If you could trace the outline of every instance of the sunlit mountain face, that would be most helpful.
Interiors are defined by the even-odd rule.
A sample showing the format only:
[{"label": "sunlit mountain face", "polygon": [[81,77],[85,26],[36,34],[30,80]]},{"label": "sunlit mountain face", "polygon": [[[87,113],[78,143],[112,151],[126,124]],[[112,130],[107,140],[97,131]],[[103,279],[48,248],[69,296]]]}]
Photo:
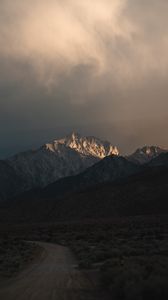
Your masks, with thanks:
[{"label": "sunlit mountain face", "polygon": [[101,141],[101,140],[92,136],[86,137],[74,132],[72,132],[72,133],[64,138],[56,140],[55,140],[51,143],[46,144],[45,147],[49,150],[53,152],[57,150],[60,145],[63,145],[72,149],[83,155],[96,157],[100,159],[110,155],[118,155],[119,151],[116,146],[111,146],[113,145],[109,142],[105,141]]}]

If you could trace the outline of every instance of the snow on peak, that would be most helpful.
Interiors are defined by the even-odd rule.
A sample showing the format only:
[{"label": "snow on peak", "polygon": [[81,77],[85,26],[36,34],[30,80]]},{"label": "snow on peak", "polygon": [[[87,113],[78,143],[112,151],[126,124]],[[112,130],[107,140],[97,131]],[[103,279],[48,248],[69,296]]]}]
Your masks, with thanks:
[{"label": "snow on peak", "polygon": [[61,139],[55,140],[51,143],[45,145],[45,148],[53,152],[58,151],[58,150],[62,144],[63,145],[72,149],[84,155],[91,156],[102,159],[103,158],[110,155],[119,155],[119,152],[117,148],[110,143],[106,141],[102,141],[99,139],[92,136],[86,137],[79,134],[75,132],[70,133],[72,134],[66,136],[66,137]]},{"label": "snow on peak", "polygon": [[129,156],[129,160],[134,161],[132,162],[137,162],[141,164],[148,162],[154,158],[158,156],[162,153],[164,153],[168,151],[157,146],[145,146],[141,148],[138,148],[133,154]]},{"label": "snow on peak", "polygon": [[153,157],[158,155],[164,152],[167,152],[167,150],[165,150],[157,146],[145,146],[142,148],[137,149],[136,153]]}]

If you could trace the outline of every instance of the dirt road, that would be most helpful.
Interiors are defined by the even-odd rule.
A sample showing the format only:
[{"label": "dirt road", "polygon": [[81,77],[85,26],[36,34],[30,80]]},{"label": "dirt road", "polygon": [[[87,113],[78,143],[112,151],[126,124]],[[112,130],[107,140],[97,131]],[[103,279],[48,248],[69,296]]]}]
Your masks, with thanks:
[{"label": "dirt road", "polygon": [[98,298],[95,294],[94,287],[93,283],[85,277],[83,273],[76,269],[77,264],[72,254],[69,249],[65,247],[52,244],[44,243],[38,243],[44,250],[39,258],[28,267],[27,269],[14,279],[7,281],[0,290],[0,299],[3,300],[93,300],[91,299],[97,300]]}]

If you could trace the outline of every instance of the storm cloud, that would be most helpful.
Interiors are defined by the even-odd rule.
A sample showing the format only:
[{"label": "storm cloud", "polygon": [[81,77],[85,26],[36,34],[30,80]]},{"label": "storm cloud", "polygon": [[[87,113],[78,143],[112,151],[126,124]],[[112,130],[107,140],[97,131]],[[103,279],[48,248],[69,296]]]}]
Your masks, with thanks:
[{"label": "storm cloud", "polygon": [[0,135],[1,139],[0,150],[1,158],[29,147],[35,147],[48,140],[75,130],[85,134],[93,134],[109,140],[120,147],[123,152],[128,152],[144,144],[159,144],[164,147],[168,147],[168,138],[166,132],[168,125],[168,22],[167,14],[168,2],[164,0],[91,0],[31,0],[27,1],[15,0],[0,0]]}]

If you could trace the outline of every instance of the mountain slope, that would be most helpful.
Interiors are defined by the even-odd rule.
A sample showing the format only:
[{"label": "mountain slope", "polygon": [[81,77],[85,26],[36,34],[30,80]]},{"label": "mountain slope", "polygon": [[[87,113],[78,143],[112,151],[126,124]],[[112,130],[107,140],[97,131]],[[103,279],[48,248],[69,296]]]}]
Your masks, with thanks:
[{"label": "mountain slope", "polygon": [[[146,215],[156,214],[154,215],[163,214],[168,214],[168,168],[159,168],[157,169],[151,169],[123,180],[117,183],[106,183],[95,187],[89,188],[80,192],[68,195],[61,199],[54,205],[54,199],[49,200],[53,209],[49,211],[49,219],[56,220],[72,220],[89,219],[106,218],[122,216]],[[47,215],[45,215],[43,220],[47,220]]]},{"label": "mountain slope", "polygon": [[11,202],[3,216],[5,215],[5,221],[8,217],[8,221],[25,222],[43,222],[72,221],[90,219],[108,218],[122,216],[129,216],[151,214],[168,214],[168,168],[162,166],[160,167],[148,167],[142,168],[140,173],[133,174],[117,181],[100,183],[98,185],[86,186],[82,186],[78,189],[71,190],[67,193],[58,195],[54,189],[49,191],[49,187],[42,192],[32,193],[25,195],[21,198]]},{"label": "mountain slope", "polygon": [[[40,190],[36,190],[25,193],[21,195],[12,201],[10,207],[12,207],[12,215],[16,215],[20,214],[20,218],[25,220],[31,218],[35,211],[37,220],[41,219],[48,219],[49,211],[54,209],[56,213],[60,214],[62,209],[61,207],[65,205],[65,210],[69,208],[71,211],[70,204],[76,198],[78,194],[85,192],[88,188],[95,189],[95,191],[104,183],[111,182],[112,185],[116,181],[119,183],[123,181],[126,178],[141,171],[141,167],[128,161],[122,157],[118,157],[113,155],[105,158],[79,175],[63,178],[48,186]],[[65,199],[69,199],[67,203]],[[78,204],[76,203],[76,204],[78,208]]]},{"label": "mountain slope", "polygon": [[59,145],[57,151],[53,152],[43,147],[37,150],[19,154],[11,158],[8,162],[19,176],[23,177],[26,183],[26,189],[29,189],[37,187],[41,187],[45,186],[54,181],[60,178],[79,173],[89,166],[97,162],[96,158],[82,156],[78,153],[70,148],[67,148],[63,145]]},{"label": "mountain slope", "polygon": [[109,182],[118,181],[131,175],[140,172],[141,168],[135,164],[134,164],[123,157],[117,156],[112,155],[104,158],[104,159],[90,167],[83,172],[75,176],[71,176],[66,178],[63,178],[49,185],[43,189],[37,192],[39,198],[57,197],[77,191],[86,189],[88,187],[92,186],[96,186],[104,182]]},{"label": "mountain slope", "polygon": [[142,164],[148,163],[150,161],[161,154],[162,153],[167,153],[168,151],[168,150],[160,148],[161,147],[155,146],[145,146],[145,147],[137,149],[134,153],[127,157],[128,159],[129,160],[135,163]]},{"label": "mountain slope", "polygon": [[0,163],[0,201],[6,199],[6,197],[10,197],[11,195],[15,196],[18,192],[18,191],[22,192],[24,189],[22,188],[24,185],[23,179],[17,175],[16,174],[14,169],[6,162],[1,160]]},{"label": "mountain slope", "polygon": [[156,157],[156,158],[149,162],[149,166],[154,166],[152,167],[156,166],[154,167],[163,166],[168,167],[168,151],[167,153],[163,153]]},{"label": "mountain slope", "polygon": [[[116,147],[114,147],[108,142],[101,141],[100,139],[93,137],[82,137],[78,134],[73,133],[64,138],[56,140],[50,143],[43,145],[40,149],[20,153],[6,160],[6,164],[14,171],[13,178],[15,177],[22,178],[22,181],[18,185],[18,193],[24,191],[36,188],[44,187],[53,182],[59,179],[67,176],[71,176],[79,173],[83,171],[97,162],[106,156],[113,154],[118,155],[118,151]],[[7,191],[6,194],[6,198],[14,195],[11,188],[11,192]],[[5,196],[5,188],[4,190],[4,198]]]}]

